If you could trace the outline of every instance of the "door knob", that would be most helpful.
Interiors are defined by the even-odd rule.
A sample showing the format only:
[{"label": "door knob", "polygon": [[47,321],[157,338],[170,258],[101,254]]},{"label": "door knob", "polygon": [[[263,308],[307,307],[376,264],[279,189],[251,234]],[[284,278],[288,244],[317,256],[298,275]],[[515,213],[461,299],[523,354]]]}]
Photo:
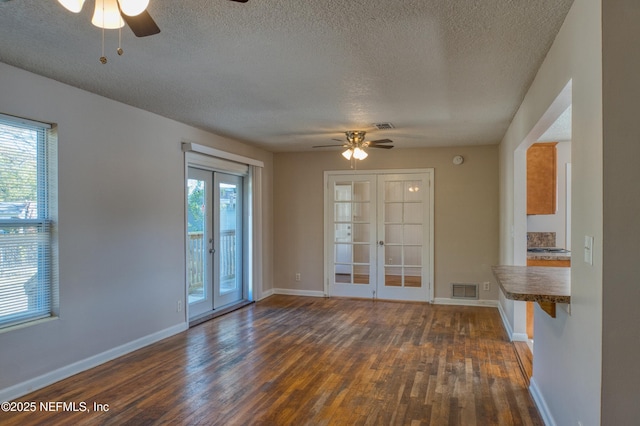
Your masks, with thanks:
[{"label": "door knob", "polygon": [[377,243],[381,246],[384,246],[384,241],[381,240]]},{"label": "door knob", "polygon": [[209,253],[213,254],[214,252],[215,254],[215,250],[216,249],[213,248],[209,249]]}]

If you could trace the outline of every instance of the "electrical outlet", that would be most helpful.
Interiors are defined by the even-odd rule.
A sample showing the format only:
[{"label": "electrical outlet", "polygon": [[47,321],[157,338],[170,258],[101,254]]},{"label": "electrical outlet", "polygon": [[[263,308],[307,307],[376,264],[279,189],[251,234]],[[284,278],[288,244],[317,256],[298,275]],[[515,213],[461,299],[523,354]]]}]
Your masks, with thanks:
[{"label": "electrical outlet", "polygon": [[301,275],[300,273],[296,273],[295,276],[295,281],[300,282],[301,280]]},{"label": "electrical outlet", "polygon": [[177,302],[176,308],[176,312],[181,312],[182,310],[182,302],[183,301],[179,300]]},{"label": "electrical outlet", "polygon": [[490,289],[490,282],[484,282],[483,285],[483,290],[485,291],[489,291]]}]

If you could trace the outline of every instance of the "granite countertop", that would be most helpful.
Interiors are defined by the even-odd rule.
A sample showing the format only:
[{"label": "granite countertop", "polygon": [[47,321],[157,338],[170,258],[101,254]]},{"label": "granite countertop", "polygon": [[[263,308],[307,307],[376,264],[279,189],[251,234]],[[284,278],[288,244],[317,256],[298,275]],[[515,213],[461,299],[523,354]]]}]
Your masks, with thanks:
[{"label": "granite countertop", "polygon": [[500,265],[492,267],[493,272],[505,296],[509,299],[521,301],[533,301],[541,303],[570,303],[570,293],[571,287],[570,272],[570,268],[566,267],[517,266],[506,266]]}]

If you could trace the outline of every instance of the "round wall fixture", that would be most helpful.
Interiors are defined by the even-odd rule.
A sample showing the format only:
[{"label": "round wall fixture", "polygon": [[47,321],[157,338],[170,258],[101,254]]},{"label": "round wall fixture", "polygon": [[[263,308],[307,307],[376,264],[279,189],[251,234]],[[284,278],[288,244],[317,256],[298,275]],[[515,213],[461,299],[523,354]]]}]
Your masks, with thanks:
[{"label": "round wall fixture", "polygon": [[463,164],[464,160],[464,159],[461,155],[457,155],[453,157],[453,164],[455,165],[459,165]]}]

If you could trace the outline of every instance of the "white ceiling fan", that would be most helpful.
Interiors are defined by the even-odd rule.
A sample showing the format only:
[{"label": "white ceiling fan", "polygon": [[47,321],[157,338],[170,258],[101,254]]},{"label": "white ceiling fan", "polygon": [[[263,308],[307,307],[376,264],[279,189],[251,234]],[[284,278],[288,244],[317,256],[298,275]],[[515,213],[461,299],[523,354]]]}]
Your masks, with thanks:
[{"label": "white ceiling fan", "polygon": [[[123,27],[125,22],[131,29],[137,37],[145,37],[159,33],[160,29],[147,11],[149,0],[95,0],[95,8],[92,20],[92,24],[100,28],[111,29],[117,29]],[[68,10],[74,13],[78,13],[82,10],[85,0],[58,0],[58,2]],[[232,1],[245,3],[249,0],[229,0]]]},{"label": "white ceiling fan", "polygon": [[[107,59],[104,53],[104,29],[121,29],[126,23],[132,31],[136,37],[146,37],[160,33],[160,29],[147,10],[150,0],[95,0],[94,5],[94,13],[91,22],[93,25],[103,30],[103,40],[102,55],[99,60],[103,64],[107,64]],[[79,13],[83,8],[85,0],[57,0],[61,5],[72,13]],[[119,46],[117,50],[118,55],[122,55],[124,50]],[[229,0],[236,2],[245,3],[249,0]],[[0,0],[0,2],[7,2],[11,0]]]}]

